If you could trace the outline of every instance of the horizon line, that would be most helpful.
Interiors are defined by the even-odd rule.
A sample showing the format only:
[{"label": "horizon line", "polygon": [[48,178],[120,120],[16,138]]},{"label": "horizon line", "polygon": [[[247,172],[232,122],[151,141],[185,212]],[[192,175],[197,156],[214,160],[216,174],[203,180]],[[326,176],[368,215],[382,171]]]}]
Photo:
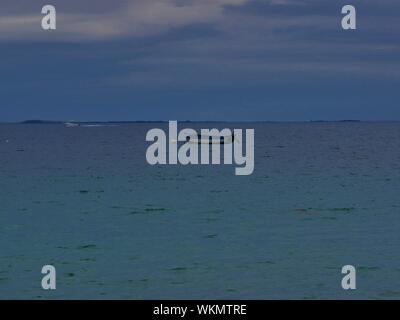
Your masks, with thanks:
[{"label": "horizon line", "polygon": [[349,119],[327,120],[323,119],[315,120],[99,120],[101,121],[91,120],[80,121],[72,120],[54,120],[32,119],[27,120],[17,121],[0,121],[0,124],[48,124],[83,123],[112,123],[116,124],[118,123],[122,124],[137,123],[167,123],[171,121],[176,121],[182,123],[311,123],[334,122],[354,122],[358,123],[363,122],[363,123],[374,122],[400,122],[400,120],[371,120]]}]

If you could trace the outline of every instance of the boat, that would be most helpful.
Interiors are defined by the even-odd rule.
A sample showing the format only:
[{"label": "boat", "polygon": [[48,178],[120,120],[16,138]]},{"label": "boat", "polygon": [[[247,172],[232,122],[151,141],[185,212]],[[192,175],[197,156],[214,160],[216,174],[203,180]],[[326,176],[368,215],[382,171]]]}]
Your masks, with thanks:
[{"label": "boat", "polygon": [[[218,136],[204,135],[198,134],[193,136],[189,136],[186,138],[186,142],[190,144],[226,144],[230,144],[234,142],[235,141],[235,137],[232,133],[232,135],[223,136],[217,135]],[[177,143],[179,142],[175,139],[171,139],[172,143]]]},{"label": "boat", "polygon": [[63,124],[65,125],[64,126],[68,128],[73,127],[79,127],[80,125],[81,124],[71,122],[67,122]]}]

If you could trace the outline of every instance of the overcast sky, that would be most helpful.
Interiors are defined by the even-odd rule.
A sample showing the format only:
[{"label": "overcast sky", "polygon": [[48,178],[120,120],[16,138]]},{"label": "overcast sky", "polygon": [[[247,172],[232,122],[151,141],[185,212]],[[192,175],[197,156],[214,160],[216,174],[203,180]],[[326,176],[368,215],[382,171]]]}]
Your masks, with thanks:
[{"label": "overcast sky", "polygon": [[[16,121],[28,119],[125,120],[325,120],[355,119],[368,120],[400,120],[400,0],[327,1],[311,0],[55,0],[45,3],[41,0],[2,0],[0,4],[0,121]],[[53,4],[57,10],[57,31],[45,31],[41,29],[41,9],[44,4]],[[346,4],[353,4],[357,10],[357,30],[345,31],[341,29],[341,7]]]}]

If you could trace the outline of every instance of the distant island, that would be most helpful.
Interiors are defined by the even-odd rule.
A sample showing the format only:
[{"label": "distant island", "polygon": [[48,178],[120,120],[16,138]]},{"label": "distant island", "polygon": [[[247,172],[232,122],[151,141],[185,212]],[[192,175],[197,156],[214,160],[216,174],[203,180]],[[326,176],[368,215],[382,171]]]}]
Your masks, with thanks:
[{"label": "distant island", "polygon": [[354,120],[348,119],[350,120],[311,120],[308,122],[319,122],[317,123],[322,122],[361,122],[361,120]]},{"label": "distant island", "polygon": [[120,124],[127,123],[125,124],[132,123],[156,123],[165,122],[167,123],[169,121],[161,121],[163,120],[157,121],[68,121],[48,120],[26,120],[18,123],[21,124],[60,124],[69,123],[90,124]]},{"label": "distant island", "polygon": [[39,120],[28,120],[20,122],[20,124],[60,124],[65,122],[59,121],[55,121]]},{"label": "distant island", "polygon": [[[72,121],[50,120],[41,120],[26,120],[18,123],[21,124],[63,124],[67,123],[86,124],[124,124],[147,123],[168,123],[168,121],[162,120],[151,120],[147,121],[143,120],[121,121]],[[360,120],[344,119],[346,120],[320,120],[298,121],[272,121],[264,120],[252,121],[212,121],[202,120],[198,121],[188,120],[178,121],[181,123],[217,123],[238,122],[261,123],[282,123],[291,122],[308,123],[306,122],[313,123],[336,123],[351,122],[349,123],[356,122],[363,122]]]}]

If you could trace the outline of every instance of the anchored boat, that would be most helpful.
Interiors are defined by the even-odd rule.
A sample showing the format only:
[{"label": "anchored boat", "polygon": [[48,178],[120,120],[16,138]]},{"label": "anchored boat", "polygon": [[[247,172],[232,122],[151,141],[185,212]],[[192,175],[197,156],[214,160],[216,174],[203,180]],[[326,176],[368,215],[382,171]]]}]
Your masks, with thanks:
[{"label": "anchored boat", "polygon": [[73,127],[79,127],[80,125],[81,124],[71,122],[67,122],[63,124],[65,125],[64,126],[68,128]]},{"label": "anchored boat", "polygon": [[[205,135],[197,134],[198,135],[191,136],[187,136],[186,138],[186,142],[192,144],[230,144],[234,142],[235,138],[234,134],[225,136],[216,135],[216,136],[209,135]],[[171,139],[172,143],[177,143],[179,142],[175,139]]]}]

